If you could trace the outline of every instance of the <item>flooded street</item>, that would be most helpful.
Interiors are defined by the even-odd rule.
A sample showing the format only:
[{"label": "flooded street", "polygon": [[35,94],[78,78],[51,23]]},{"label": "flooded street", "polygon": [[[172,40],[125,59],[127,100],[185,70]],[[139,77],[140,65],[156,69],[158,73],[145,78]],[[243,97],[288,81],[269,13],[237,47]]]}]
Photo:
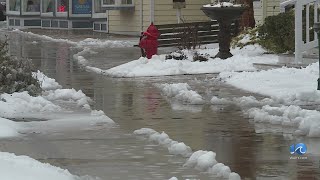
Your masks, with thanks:
[{"label": "flooded street", "polygon": [[[217,152],[217,161],[225,164],[244,179],[259,179],[263,180],[286,179],[303,179],[307,180],[320,179],[320,140],[303,137],[298,139],[279,133],[265,132],[251,122],[238,106],[233,105],[223,106],[214,106],[209,104],[212,96],[228,98],[253,95],[223,84],[210,80],[217,75],[175,76],[144,78],[114,78],[86,71],[72,56],[83,50],[65,43],[55,42],[16,32],[2,30],[0,38],[4,38],[4,34],[8,35],[10,47],[10,55],[25,59],[31,59],[36,67],[49,77],[53,78],[65,88],[73,88],[77,90],[81,90],[94,101],[92,105],[93,109],[103,110],[107,116],[116,122],[117,126],[112,128],[102,126],[91,129],[81,130],[76,129],[65,132],[54,132],[46,134],[28,134],[22,138],[6,139],[0,140],[0,151],[16,153],[18,155],[27,155],[38,160],[69,170],[72,174],[84,176],[97,177],[102,179],[139,180],[147,179],[158,180],[168,179],[174,176],[180,179],[215,179],[208,174],[183,166],[186,159],[169,154],[167,149],[147,141],[132,134],[134,130],[147,127],[160,132],[164,131],[174,140],[182,142],[191,147],[193,151],[202,150]],[[140,58],[140,50],[136,48],[106,48],[92,47],[94,53],[82,55],[89,61],[90,66],[106,69]],[[203,105],[186,105],[169,102],[154,85],[158,83],[177,83],[184,82],[189,84],[193,90],[202,95],[208,102]],[[309,147],[308,160],[290,160],[289,146],[299,141],[303,142]],[[81,34],[63,34],[76,42],[85,35]],[[127,39],[135,41],[131,38],[102,35],[98,38],[111,39]],[[50,35],[56,33],[49,31],[42,31],[36,33]],[[254,96],[258,99],[264,98],[258,95]]]}]

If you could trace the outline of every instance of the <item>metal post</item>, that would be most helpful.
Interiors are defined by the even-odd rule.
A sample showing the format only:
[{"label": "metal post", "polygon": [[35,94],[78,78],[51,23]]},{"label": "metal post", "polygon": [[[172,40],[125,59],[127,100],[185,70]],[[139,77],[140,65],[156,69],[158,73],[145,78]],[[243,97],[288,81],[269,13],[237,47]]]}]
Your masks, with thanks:
[{"label": "metal post", "polygon": [[296,30],[295,37],[295,63],[297,64],[301,62],[302,58],[302,44],[303,40],[302,31],[303,26],[302,25],[302,10],[303,10],[301,1],[297,1],[295,4],[295,32]]},{"label": "metal post", "polygon": [[320,41],[319,37],[320,39],[320,35],[319,28],[317,33],[318,35],[318,42],[319,56],[319,72],[318,85],[317,90],[320,90]]},{"label": "metal post", "polygon": [[318,42],[319,56],[319,72],[318,85],[317,90],[320,90],[320,38],[319,40],[320,36],[320,22],[316,22],[318,23],[314,23],[314,29],[318,36]]}]

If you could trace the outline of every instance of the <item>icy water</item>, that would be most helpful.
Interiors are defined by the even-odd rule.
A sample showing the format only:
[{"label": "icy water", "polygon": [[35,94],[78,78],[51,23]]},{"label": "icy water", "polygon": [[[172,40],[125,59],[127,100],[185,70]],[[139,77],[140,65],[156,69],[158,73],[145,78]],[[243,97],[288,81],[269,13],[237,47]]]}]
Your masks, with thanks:
[{"label": "icy water", "polygon": [[[221,97],[238,97],[252,95],[248,93],[209,80],[216,75],[178,76],[155,78],[146,78],[124,79],[108,77],[85,71],[72,57],[81,50],[64,43],[51,42],[16,32],[9,32],[1,31],[1,35],[8,34],[10,41],[10,54],[22,58],[32,59],[36,67],[50,77],[54,78],[65,88],[81,89],[88,96],[94,100],[93,108],[102,110],[117,123],[116,127],[110,128],[102,126],[80,131],[76,129],[65,132],[56,132],[45,134],[28,134],[22,139],[16,139],[0,140],[0,151],[11,152],[30,156],[34,158],[69,170],[74,175],[88,175],[92,177],[99,177],[104,180],[113,179],[138,179],[168,179],[174,176],[180,179],[215,179],[207,174],[201,173],[196,170],[182,167],[186,159],[170,155],[166,149],[133,135],[134,130],[146,127],[165,132],[174,140],[183,142],[191,147],[193,151],[202,150],[209,150],[217,153],[217,160],[229,166],[232,171],[239,173],[243,179],[302,179],[311,180],[320,178],[319,152],[320,148],[320,140],[307,138],[296,139],[281,133],[266,132],[266,126],[260,127],[251,123],[238,106],[212,106],[208,104],[201,106],[187,106],[179,104],[172,104],[162,96],[160,91],[154,87],[154,83],[168,83],[187,82],[193,89],[209,100],[213,95]],[[105,69],[139,58],[139,48],[92,48],[97,53],[83,56],[89,60],[91,66],[99,67]],[[310,152],[307,160],[290,160],[289,145],[299,142],[306,143]],[[65,33],[60,36],[67,36],[71,39],[77,40],[85,37],[80,33],[75,34]],[[57,34],[50,31],[38,31],[42,34]],[[117,38],[100,35],[104,38]],[[275,127],[268,127],[272,130],[276,131]]]}]

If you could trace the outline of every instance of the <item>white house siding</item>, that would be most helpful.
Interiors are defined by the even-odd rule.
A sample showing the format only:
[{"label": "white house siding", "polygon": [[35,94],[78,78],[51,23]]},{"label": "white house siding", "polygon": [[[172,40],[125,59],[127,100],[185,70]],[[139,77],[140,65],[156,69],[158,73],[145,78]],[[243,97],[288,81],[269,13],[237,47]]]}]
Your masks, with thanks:
[{"label": "white house siding", "polygon": [[261,1],[255,1],[253,2],[254,10],[254,14],[255,20],[257,25],[259,25],[263,23],[263,14],[262,5]]},{"label": "white house siding", "polygon": [[[150,2],[153,0],[134,0],[135,4],[135,8],[131,11],[125,10],[108,10],[109,28],[110,33],[139,35],[141,31],[147,29],[151,22],[151,14],[150,9],[151,7]],[[173,8],[173,0],[154,0],[154,24],[164,24],[177,23],[177,10]],[[181,11],[182,18],[187,22],[206,21],[210,20],[200,9],[203,5],[211,2],[211,0],[186,0],[187,7]],[[143,20],[141,25],[141,11],[140,13],[141,5],[141,1],[143,4],[142,11],[142,18]]]},{"label": "white house siding", "polygon": [[262,1],[263,13],[263,21],[266,17],[271,16],[278,15],[280,12],[280,0],[260,0]]},{"label": "white house siding", "polygon": [[[173,1],[171,0],[155,0],[155,23],[158,24],[167,24],[176,23],[178,22],[177,13],[177,9],[173,9]],[[187,22],[207,21],[210,20],[200,9],[203,5],[211,3],[211,0],[186,0],[186,8],[181,9],[181,16],[184,21]]]},{"label": "white house siding", "polygon": [[[150,0],[134,0],[135,8],[131,10],[111,10],[107,11],[108,15],[109,33],[123,34],[134,35],[139,35],[139,33],[150,25]],[[143,4],[142,9],[143,11],[142,15],[142,19],[143,21],[141,23],[141,15],[140,11],[141,7],[141,1]]]}]

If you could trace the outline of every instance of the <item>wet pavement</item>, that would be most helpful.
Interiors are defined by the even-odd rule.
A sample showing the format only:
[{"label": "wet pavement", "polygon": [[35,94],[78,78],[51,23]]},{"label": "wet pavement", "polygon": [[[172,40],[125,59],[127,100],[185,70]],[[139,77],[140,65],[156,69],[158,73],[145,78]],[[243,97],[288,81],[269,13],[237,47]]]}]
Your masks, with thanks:
[{"label": "wet pavement", "polygon": [[[82,50],[63,43],[52,42],[16,32],[0,31],[0,37],[5,34],[9,34],[10,52],[13,56],[32,59],[35,66],[51,78],[55,78],[64,88],[71,88],[80,89],[95,101],[92,108],[102,110],[119,125],[113,128],[101,127],[85,130],[75,130],[64,132],[44,134],[29,134],[22,138],[0,140],[0,151],[11,152],[18,154],[30,156],[34,158],[69,170],[74,175],[87,175],[104,179],[168,179],[174,176],[180,179],[215,179],[207,174],[191,169],[181,167],[186,159],[169,155],[168,151],[145,140],[131,134],[134,130],[146,127],[165,132],[174,140],[181,141],[188,145],[194,150],[209,150],[217,153],[217,160],[227,165],[244,179],[302,179],[311,180],[320,178],[320,151],[320,140],[301,137],[297,139],[285,136],[281,133],[257,133],[257,126],[250,121],[240,108],[234,105],[222,106],[210,106],[209,101],[213,95],[227,98],[253,95],[211,80],[215,75],[180,76],[142,78],[113,78],[87,72],[73,59],[73,55]],[[175,83],[177,82],[186,82],[208,101],[205,105],[199,105],[195,106],[170,103],[153,84],[158,83]],[[136,48],[97,48],[92,49],[96,53],[83,56],[89,61],[91,66],[106,69],[138,58],[140,51]],[[290,160],[289,145],[298,142],[305,142],[310,150],[307,160]],[[80,33],[75,35],[69,33],[70,39],[80,39],[88,36]],[[41,31],[42,34],[50,34],[50,31]],[[262,98],[259,94],[254,97]],[[37,44],[31,43],[37,40]]]}]

